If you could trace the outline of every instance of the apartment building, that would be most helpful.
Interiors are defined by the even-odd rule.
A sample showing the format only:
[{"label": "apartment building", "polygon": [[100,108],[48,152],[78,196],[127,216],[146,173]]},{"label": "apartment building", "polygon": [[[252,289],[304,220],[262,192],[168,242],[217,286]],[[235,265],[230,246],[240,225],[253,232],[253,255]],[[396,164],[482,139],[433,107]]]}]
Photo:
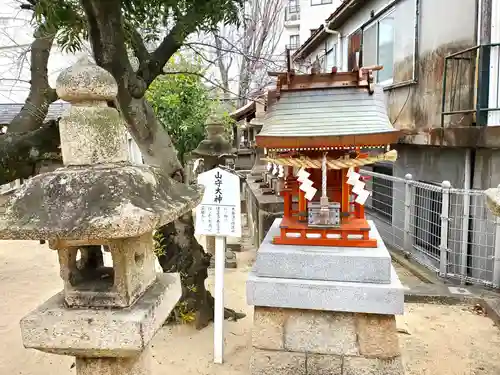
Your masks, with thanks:
[{"label": "apartment building", "polygon": [[293,53],[300,47],[302,43],[308,39],[324,22],[326,18],[342,4],[342,0],[286,0],[284,11],[284,19],[285,17],[284,30],[280,42],[279,51],[284,51],[288,48]]}]

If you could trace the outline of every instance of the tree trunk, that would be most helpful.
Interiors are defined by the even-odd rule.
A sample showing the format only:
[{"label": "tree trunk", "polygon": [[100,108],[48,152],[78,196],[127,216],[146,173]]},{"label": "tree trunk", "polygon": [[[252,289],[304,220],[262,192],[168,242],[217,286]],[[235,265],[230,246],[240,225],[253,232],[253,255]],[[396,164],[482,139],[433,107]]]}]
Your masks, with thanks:
[{"label": "tree trunk", "polygon": [[0,186],[20,178],[25,179],[31,177],[36,171],[38,163],[45,153],[59,153],[59,134],[56,120],[42,126],[48,111],[49,105],[57,99],[57,94],[50,86],[48,82],[48,73],[47,66],[56,31],[51,29],[48,34],[46,26],[42,25],[34,33],[34,40],[30,47],[31,83],[29,95],[23,107],[8,126],[7,134],[0,135],[0,182]]},{"label": "tree trunk", "polygon": [[[170,137],[158,122],[151,106],[144,98],[145,90],[153,78],[158,75],[158,64],[163,67],[165,62],[181,46],[171,37],[167,36],[158,49],[170,56],[163,56],[164,62],[149,62],[148,66],[154,68],[156,72],[146,69],[135,74],[128,58],[124,37],[119,0],[82,0],[90,28],[90,35],[96,63],[110,72],[118,82],[118,94],[117,98],[120,110],[127,123],[127,127],[140,149],[147,164],[158,166],[168,175],[180,182],[184,182],[184,172]],[[165,272],[181,272],[183,293],[180,306],[189,307],[188,311],[196,313],[196,325],[198,329],[205,327],[213,318],[213,299],[205,286],[210,258],[199,244],[194,236],[194,225],[191,212],[159,229],[165,240],[165,255],[159,257],[160,264]],[[237,319],[245,316],[228,310],[228,316]],[[147,78],[141,82],[141,76]]]},{"label": "tree trunk", "polygon": [[0,185],[6,184],[17,179],[27,179],[35,174],[37,164],[46,153],[58,153],[60,144],[58,127],[56,121],[51,121],[42,127],[33,131],[25,133],[8,133],[0,136],[0,171],[3,171],[0,175]]}]

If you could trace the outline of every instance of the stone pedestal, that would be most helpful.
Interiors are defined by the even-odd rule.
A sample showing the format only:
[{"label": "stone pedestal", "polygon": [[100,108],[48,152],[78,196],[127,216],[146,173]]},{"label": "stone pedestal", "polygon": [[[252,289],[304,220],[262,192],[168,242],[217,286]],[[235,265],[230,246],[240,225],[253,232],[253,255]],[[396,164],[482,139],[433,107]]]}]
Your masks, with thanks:
[{"label": "stone pedestal", "polygon": [[278,245],[271,244],[272,237],[278,235],[280,219],[276,219],[258,251],[256,262],[247,282],[247,299],[249,304],[254,306],[254,325],[252,335],[252,357],[250,366],[252,375],[306,374],[353,375],[400,375],[404,374],[396,327],[395,316],[404,312],[404,289],[391,264],[390,256],[372,221],[370,236],[377,239],[379,245],[376,249]]}]

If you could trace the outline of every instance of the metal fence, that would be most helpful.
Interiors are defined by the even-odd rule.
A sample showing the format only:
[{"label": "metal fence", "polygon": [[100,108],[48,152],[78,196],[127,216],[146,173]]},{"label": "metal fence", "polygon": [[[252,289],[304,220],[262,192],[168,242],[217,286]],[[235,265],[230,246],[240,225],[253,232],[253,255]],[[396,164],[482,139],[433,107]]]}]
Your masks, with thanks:
[{"label": "metal fence", "polygon": [[434,271],[442,277],[467,283],[500,288],[500,220],[491,214],[486,205],[484,192],[479,190],[454,189],[447,180],[438,186],[413,180],[411,175],[401,178],[362,169],[361,174],[369,177],[365,184],[372,194],[366,204],[367,216],[375,222],[379,231],[387,246],[401,250],[419,263]]}]

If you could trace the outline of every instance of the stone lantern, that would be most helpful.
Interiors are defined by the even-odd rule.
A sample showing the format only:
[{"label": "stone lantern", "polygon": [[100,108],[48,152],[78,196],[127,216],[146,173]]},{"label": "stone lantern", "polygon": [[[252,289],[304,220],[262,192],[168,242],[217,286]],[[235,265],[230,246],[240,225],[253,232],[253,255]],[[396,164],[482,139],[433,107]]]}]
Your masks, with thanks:
[{"label": "stone lantern", "polygon": [[219,165],[234,164],[234,160],[236,156],[236,149],[232,147],[231,143],[224,138],[224,125],[214,117],[210,116],[206,123],[206,139],[202,140],[196,149],[192,151],[192,155],[203,159],[205,170],[213,169]]},{"label": "stone lantern", "polygon": [[[57,92],[60,98],[71,103],[70,111],[60,120],[61,147],[64,167],[32,178],[21,187],[13,198],[0,222],[0,239],[37,240],[41,238],[47,239],[51,248],[57,250],[64,289],[20,321],[24,347],[37,349],[45,352],[76,357],[76,372],[80,375],[100,374],[149,375],[149,343],[182,295],[179,274],[156,274],[153,247],[153,231],[160,226],[169,223],[193,208],[201,201],[202,189],[188,187],[172,180],[159,169],[151,166],[131,164],[128,160],[125,128],[117,110],[107,106],[106,101],[113,100],[117,94],[117,85],[113,77],[105,70],[86,61],[82,61],[60,73],[57,82]],[[92,262],[82,247],[88,245],[105,246],[111,253],[113,265],[107,268],[100,262]]]}]

